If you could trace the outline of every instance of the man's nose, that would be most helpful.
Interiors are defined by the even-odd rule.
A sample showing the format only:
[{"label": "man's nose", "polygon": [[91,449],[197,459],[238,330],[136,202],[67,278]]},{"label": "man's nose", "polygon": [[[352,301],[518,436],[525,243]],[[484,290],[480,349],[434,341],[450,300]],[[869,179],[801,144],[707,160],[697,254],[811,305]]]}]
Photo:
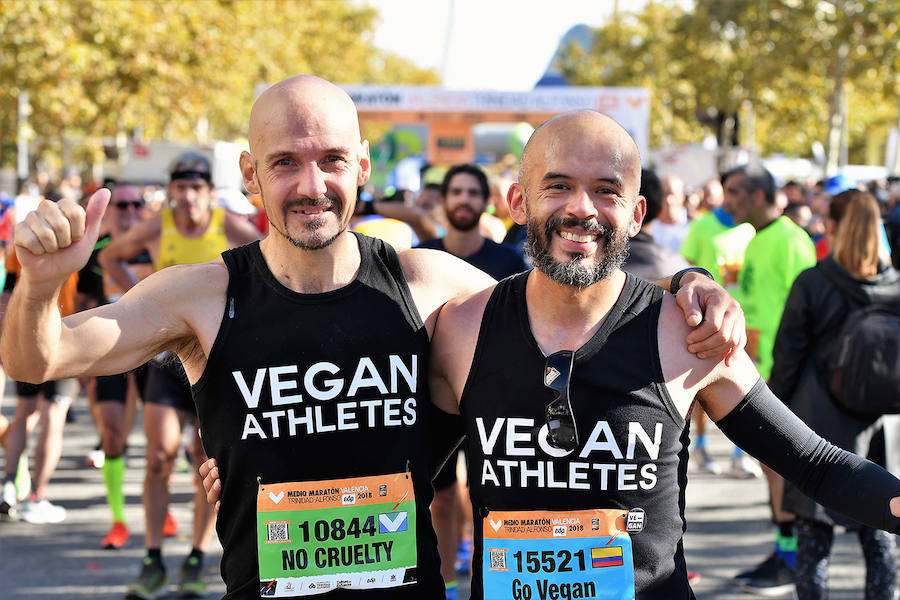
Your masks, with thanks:
[{"label": "man's nose", "polygon": [[317,163],[309,163],[301,171],[297,186],[297,192],[301,197],[314,198],[318,198],[324,196],[327,190],[324,177],[322,172],[319,168]]},{"label": "man's nose", "polygon": [[567,212],[578,218],[583,219],[589,218],[597,216],[598,212],[592,196],[587,190],[582,187],[578,187],[574,191],[567,205]]}]

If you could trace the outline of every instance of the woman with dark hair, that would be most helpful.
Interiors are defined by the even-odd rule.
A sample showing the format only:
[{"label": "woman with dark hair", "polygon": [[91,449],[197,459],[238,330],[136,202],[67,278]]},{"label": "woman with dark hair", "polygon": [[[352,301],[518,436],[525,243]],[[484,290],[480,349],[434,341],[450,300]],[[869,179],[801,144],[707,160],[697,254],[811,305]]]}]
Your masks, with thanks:
[{"label": "woman with dark hair", "polygon": [[[900,452],[896,447],[900,426],[898,416],[867,417],[848,412],[833,400],[828,389],[826,359],[834,346],[842,325],[853,310],[868,305],[900,302],[900,273],[879,258],[878,238],[881,219],[877,202],[869,193],[850,189],[832,198],[826,227],[831,254],[797,277],[790,292],[775,341],[773,369],[768,383],[773,392],[815,431],[835,445],[873,460],[895,474],[900,473]],[[797,515],[797,560],[795,570],[796,589],[799,600],[823,599],[827,597],[827,567],[833,541],[833,525],[841,525],[857,531],[866,564],[866,600],[895,599],[900,591],[896,582],[898,569],[894,538],[891,534],[862,526],[825,509],[789,486],[785,487],[784,508]]]}]

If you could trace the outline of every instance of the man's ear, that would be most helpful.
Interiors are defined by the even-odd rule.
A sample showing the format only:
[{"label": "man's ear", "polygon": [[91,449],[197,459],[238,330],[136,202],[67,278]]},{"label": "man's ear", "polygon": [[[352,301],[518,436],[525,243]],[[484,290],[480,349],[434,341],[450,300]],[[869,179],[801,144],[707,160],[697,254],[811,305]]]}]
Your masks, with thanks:
[{"label": "man's ear", "polygon": [[524,226],[527,222],[525,190],[523,185],[517,182],[512,184],[507,191],[507,202],[509,206],[509,212],[515,223]]},{"label": "man's ear", "polygon": [[646,199],[640,195],[635,200],[631,226],[629,228],[629,237],[632,237],[638,233],[641,229],[646,212]]},{"label": "man's ear", "polygon": [[366,184],[369,180],[371,173],[371,163],[369,145],[367,140],[363,140],[361,143],[359,159],[360,165],[360,169],[357,186],[360,187]]},{"label": "man's ear", "polygon": [[240,156],[239,163],[244,185],[251,194],[259,194],[260,192],[256,172],[255,162],[251,154],[247,151],[243,151]]}]

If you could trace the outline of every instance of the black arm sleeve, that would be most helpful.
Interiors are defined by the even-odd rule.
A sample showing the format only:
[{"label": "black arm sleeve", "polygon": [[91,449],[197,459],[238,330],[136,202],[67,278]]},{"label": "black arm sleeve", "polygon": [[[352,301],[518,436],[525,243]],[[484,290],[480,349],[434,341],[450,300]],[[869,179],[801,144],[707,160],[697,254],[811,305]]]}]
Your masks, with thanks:
[{"label": "black arm sleeve", "polygon": [[464,432],[461,415],[448,413],[433,404],[431,410],[431,430],[433,463],[432,468],[432,478],[440,471],[446,461],[459,447],[464,437]]},{"label": "black arm sleeve", "polygon": [[835,510],[867,526],[896,533],[900,532],[900,518],[892,516],[889,505],[891,498],[900,495],[900,481],[884,469],[861,457],[833,446],[815,433],[785,406],[760,379],[738,406],[717,423],[721,431],[738,446],[771,468],[793,484],[802,492],[825,507]]}]

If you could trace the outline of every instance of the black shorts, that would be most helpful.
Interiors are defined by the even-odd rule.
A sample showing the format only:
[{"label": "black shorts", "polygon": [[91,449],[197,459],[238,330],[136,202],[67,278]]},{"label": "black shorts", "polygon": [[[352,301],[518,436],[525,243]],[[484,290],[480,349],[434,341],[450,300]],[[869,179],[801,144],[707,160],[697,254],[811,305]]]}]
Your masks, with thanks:
[{"label": "black shorts", "polygon": [[[97,402],[113,402],[125,404],[128,387],[128,373],[106,376],[98,376],[96,379],[96,394]],[[146,363],[129,373],[134,373],[136,381],[138,392],[143,399],[145,392],[148,376],[148,369]]]},{"label": "black shorts", "polygon": [[176,359],[170,359],[161,365],[154,361],[147,362],[148,370],[147,381],[143,396],[143,402],[168,406],[195,415],[196,411],[189,382],[186,374],[180,361]]},{"label": "black shorts", "polygon": [[73,400],[77,392],[77,380],[73,379],[64,379],[62,380],[48,381],[41,384],[34,384],[15,381],[16,394],[20,397],[30,398],[42,394],[45,400],[55,403],[62,401],[66,399]]}]

